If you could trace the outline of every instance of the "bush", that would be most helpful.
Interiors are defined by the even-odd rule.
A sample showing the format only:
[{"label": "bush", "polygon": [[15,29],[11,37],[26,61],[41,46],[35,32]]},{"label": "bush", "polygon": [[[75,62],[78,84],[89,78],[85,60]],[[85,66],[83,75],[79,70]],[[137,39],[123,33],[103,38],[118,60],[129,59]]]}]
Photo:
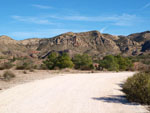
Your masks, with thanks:
[{"label": "bush", "polygon": [[4,70],[5,68],[2,66],[0,66],[0,70]]},{"label": "bush", "polygon": [[68,54],[64,53],[62,55],[58,55],[58,54],[54,52],[52,53],[48,56],[47,60],[43,61],[43,65],[41,65],[42,67],[46,69],[46,67],[49,69],[55,69],[56,67],[60,69],[67,68],[72,68],[74,65],[72,61],[71,60],[71,59]]},{"label": "bush", "polygon": [[67,68],[73,68],[74,66],[73,61],[72,63],[71,59],[68,54],[64,53],[63,54],[57,57],[56,63],[55,67],[59,67],[60,69]]},{"label": "bush", "polygon": [[38,67],[39,66],[35,65],[34,64],[33,69],[37,69]]},{"label": "bush", "polygon": [[123,57],[119,55],[115,56],[114,56],[116,61],[119,66],[119,70],[123,71],[128,70],[130,70],[133,65],[132,61],[127,57]]},{"label": "bush", "polygon": [[9,69],[13,67],[13,66],[10,62],[6,62],[0,65],[0,70]]},{"label": "bush", "polygon": [[77,54],[77,56],[76,54],[72,60],[75,65],[75,69],[88,70],[95,68],[93,66],[93,62],[91,57],[86,54],[80,55],[81,54]]},{"label": "bush", "polygon": [[19,70],[28,70],[32,68],[32,66],[28,63],[25,62],[25,63],[20,64],[16,66],[16,69]]},{"label": "bush", "polygon": [[137,102],[143,104],[149,104],[150,106],[150,73],[145,73],[144,72],[136,74],[132,77],[128,78],[124,85],[123,86],[123,91],[126,95],[128,100],[130,101]]},{"label": "bush", "polygon": [[150,55],[148,54],[149,55],[145,55],[133,56],[129,58],[131,58],[133,62],[140,62],[144,64],[150,65]]},{"label": "bush", "polygon": [[123,57],[119,55],[115,56],[109,55],[107,56],[106,56],[101,60],[99,62],[100,70],[102,68],[103,69],[104,68],[108,70],[109,71],[122,71],[131,70],[131,68],[133,65],[132,61],[128,58]]},{"label": "bush", "polygon": [[9,71],[5,71],[3,74],[3,80],[9,81],[10,80],[15,77],[15,74],[13,72]]},{"label": "bush", "polygon": [[99,66],[106,69],[110,71],[118,71],[119,69],[119,65],[116,60],[114,56],[110,55],[109,56],[105,56],[102,61],[101,59],[99,62]]},{"label": "bush", "polygon": [[[42,66],[42,68],[47,69],[45,67],[46,66],[48,69],[54,69],[56,65],[56,63],[58,56],[57,53],[53,52],[48,56],[47,60],[43,61],[43,63],[44,65],[41,65]],[[45,66],[44,66],[45,65]]]},{"label": "bush", "polygon": [[48,69],[47,65],[43,63],[43,64],[40,65],[39,69],[43,70],[47,70]]}]

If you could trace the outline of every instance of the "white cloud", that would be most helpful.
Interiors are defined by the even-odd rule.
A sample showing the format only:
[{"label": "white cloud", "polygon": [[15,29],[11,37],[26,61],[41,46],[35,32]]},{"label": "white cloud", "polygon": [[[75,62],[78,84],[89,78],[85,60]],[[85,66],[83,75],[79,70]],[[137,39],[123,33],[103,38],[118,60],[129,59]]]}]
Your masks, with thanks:
[{"label": "white cloud", "polygon": [[113,24],[119,26],[130,26],[137,22],[139,19],[136,15],[123,14],[123,15],[117,17]]},{"label": "white cloud", "polygon": [[28,17],[16,16],[12,16],[12,18],[18,21],[26,22],[30,23],[39,24],[55,24],[51,22],[47,19],[41,19],[37,17]]},{"label": "white cloud", "polygon": [[94,22],[104,22],[110,25],[123,26],[130,26],[134,24],[134,23],[138,21],[139,18],[135,15],[125,14],[121,14],[123,15],[119,15],[103,16],[87,16],[73,15],[69,16],[55,15],[48,15],[36,17],[30,17],[16,16],[12,16],[12,18],[18,21],[27,22],[37,24],[52,24],[59,25],[57,24],[61,25],[61,23],[54,23],[49,20],[57,21],[58,22],[59,20],[72,21],[77,21]]},{"label": "white cloud", "polygon": [[39,30],[31,32],[25,31],[27,32],[14,32],[8,33],[9,36],[14,37],[16,38],[14,39],[19,39],[34,38],[43,38],[48,37],[48,38],[59,35],[63,33],[70,32],[79,32],[88,31],[86,30],[81,30],[71,29],[73,30],[69,29],[46,29],[42,30]]},{"label": "white cloud", "polygon": [[74,16],[75,15],[69,16],[63,16],[49,15],[49,18],[52,18],[62,20],[78,21],[84,21],[99,22],[106,22],[110,23],[114,25],[121,26],[129,26],[133,24],[133,22],[134,22],[136,21],[138,17],[136,15],[122,14],[123,15],[119,15],[105,16],[78,16],[80,15]]},{"label": "white cloud", "polygon": [[94,16],[96,17],[86,16],[59,16],[53,15],[48,17],[58,19],[65,20],[78,21],[103,21],[114,20],[117,18],[115,17],[106,17],[96,16],[98,17]]},{"label": "white cloud", "polygon": [[100,32],[103,33],[104,33],[104,31],[109,27],[102,27],[104,28],[100,29]]},{"label": "white cloud", "polygon": [[52,9],[54,7],[42,5],[37,4],[33,4],[32,6],[37,8],[44,9]]},{"label": "white cloud", "polygon": [[144,9],[150,7],[150,3],[148,3],[143,7],[141,8]]}]

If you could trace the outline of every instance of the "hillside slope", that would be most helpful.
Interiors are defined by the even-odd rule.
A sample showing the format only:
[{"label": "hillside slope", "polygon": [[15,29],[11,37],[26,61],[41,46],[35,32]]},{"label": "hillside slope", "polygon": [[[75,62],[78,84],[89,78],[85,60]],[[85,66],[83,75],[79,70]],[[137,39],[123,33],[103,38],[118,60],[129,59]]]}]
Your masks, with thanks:
[{"label": "hillside slope", "polygon": [[75,33],[71,32],[65,33],[51,38],[47,38],[41,39],[36,38],[19,41],[14,40],[7,36],[1,36],[0,39],[0,56],[19,56],[17,57],[24,56],[36,56],[40,58],[45,57],[50,53],[53,51],[60,52],[67,52],[72,56],[76,54],[79,54],[86,53],[90,55],[95,57],[98,56],[98,57],[103,56],[110,54],[122,54],[128,56],[133,55],[148,54],[150,49],[150,31],[140,32],[142,33],[136,33],[126,36],[115,36],[108,34],[103,34],[98,31],[91,31],[87,32]]}]

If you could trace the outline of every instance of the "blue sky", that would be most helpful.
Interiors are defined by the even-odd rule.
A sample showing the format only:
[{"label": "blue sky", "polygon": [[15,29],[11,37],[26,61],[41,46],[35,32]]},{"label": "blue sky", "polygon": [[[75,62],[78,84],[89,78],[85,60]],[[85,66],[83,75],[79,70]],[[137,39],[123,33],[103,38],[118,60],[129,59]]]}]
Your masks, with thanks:
[{"label": "blue sky", "polygon": [[62,33],[69,32],[81,32],[93,30],[97,30],[103,33],[108,33],[116,35],[127,35],[133,33],[145,31],[150,30],[150,0],[0,0],[0,5],[1,3],[0,10],[0,35],[7,35],[17,40],[21,40],[27,38],[34,38],[39,37],[37,38],[51,37]]}]

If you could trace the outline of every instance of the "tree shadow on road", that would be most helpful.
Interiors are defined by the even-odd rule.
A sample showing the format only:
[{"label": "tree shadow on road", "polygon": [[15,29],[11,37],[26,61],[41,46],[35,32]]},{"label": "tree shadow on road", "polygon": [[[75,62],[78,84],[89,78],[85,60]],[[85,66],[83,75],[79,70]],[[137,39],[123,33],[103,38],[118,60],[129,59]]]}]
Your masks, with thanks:
[{"label": "tree shadow on road", "polygon": [[[119,103],[127,105],[139,105],[137,103],[133,103],[129,102],[126,98],[126,96],[122,95],[110,95],[106,97],[93,97],[92,99],[94,100],[106,102],[111,103]],[[116,84],[119,85],[122,89],[123,84],[121,82],[120,84]],[[115,89],[121,91],[123,90],[121,89]]]},{"label": "tree shadow on road", "polygon": [[138,105],[135,103],[131,103],[124,97],[126,96],[118,95],[112,95],[108,97],[97,97],[91,98],[94,100],[106,102],[111,103],[119,103],[127,105]]}]

